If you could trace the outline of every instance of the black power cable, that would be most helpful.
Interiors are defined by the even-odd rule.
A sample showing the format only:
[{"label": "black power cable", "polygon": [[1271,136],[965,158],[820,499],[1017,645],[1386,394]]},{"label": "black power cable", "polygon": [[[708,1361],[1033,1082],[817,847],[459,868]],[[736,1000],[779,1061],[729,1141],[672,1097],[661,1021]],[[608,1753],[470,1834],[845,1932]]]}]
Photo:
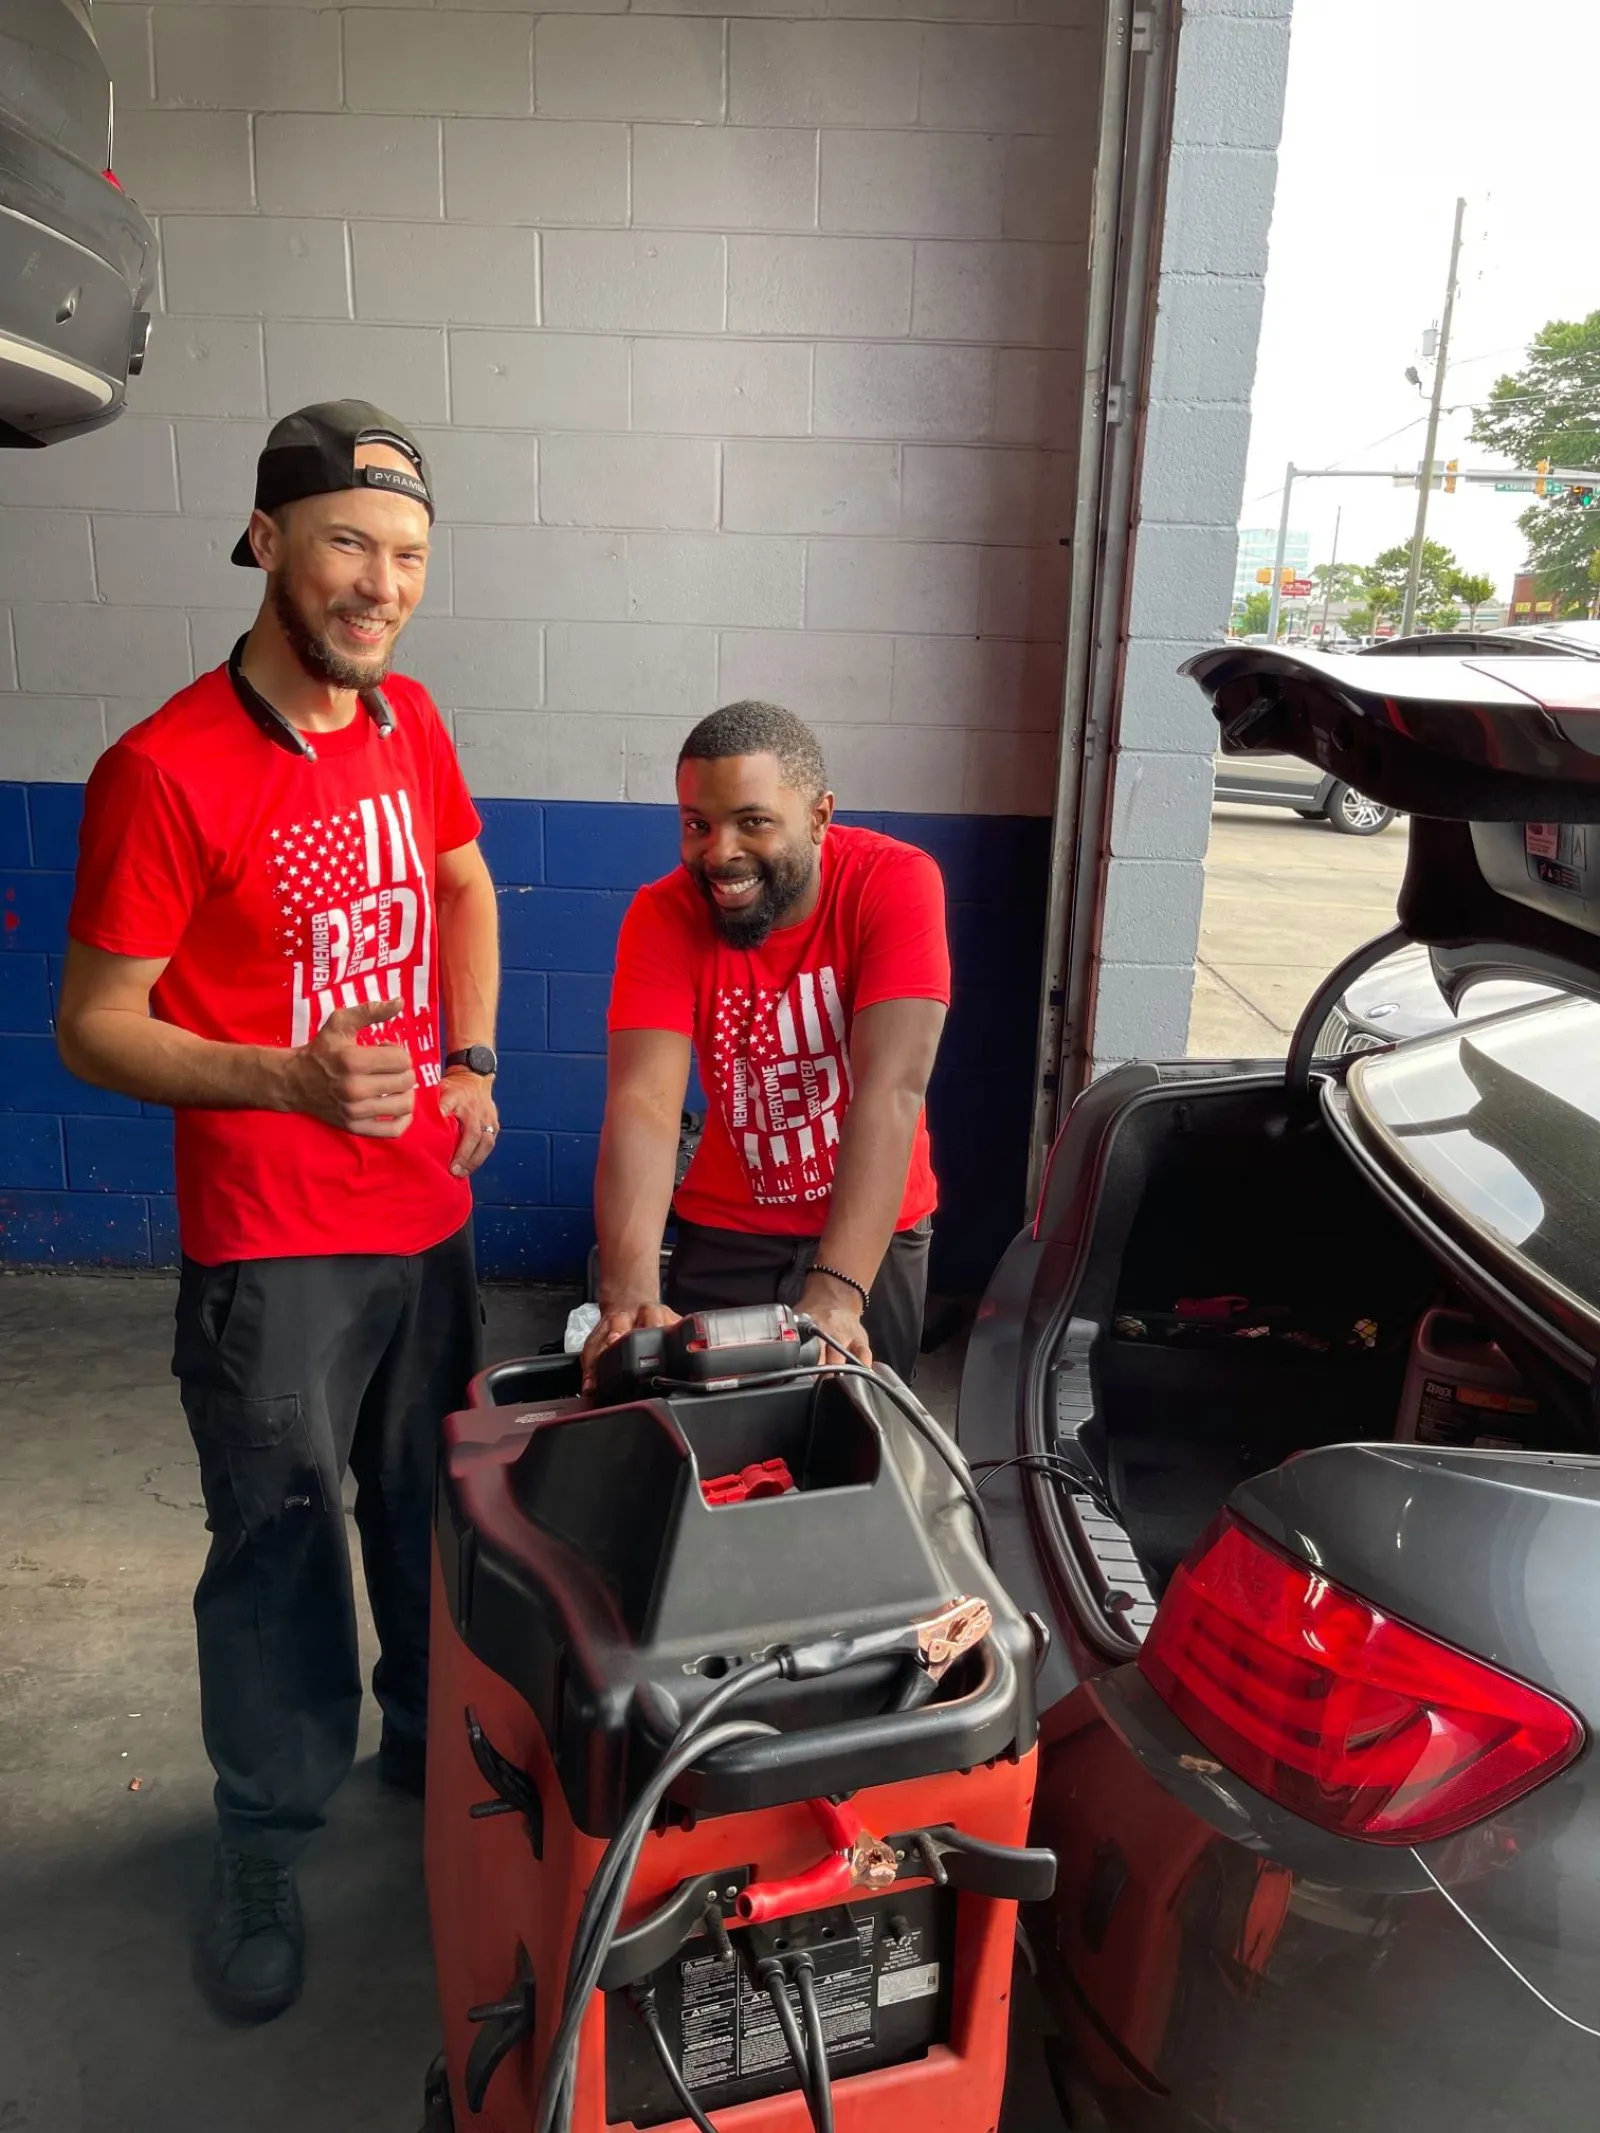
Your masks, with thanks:
[{"label": "black power cable", "polygon": [[972,1469],[979,1477],[976,1485],[980,1491],[1001,1472],[1012,1469],[1043,1474],[1068,1491],[1085,1497],[1101,1515],[1121,1524],[1120,1518],[1107,1493],[1095,1478],[1058,1454],[1046,1452],[1029,1452],[998,1460],[980,1462]]},{"label": "black power cable", "polygon": [[719,1685],[678,1731],[658,1766],[610,1840],[586,1896],[572,1942],[560,2024],[545,2069],[534,2120],[535,2133],[570,2133],[578,2041],[590,1998],[615,1935],[639,1856],[666,1794],[684,1771],[708,1754],[745,1740],[774,1736],[779,1729],[757,1720],[722,1720],[722,1714],[734,1701],[779,1678],[805,1679],[833,1673],[876,1656],[875,1651],[856,1652],[847,1637],[791,1648],[738,1672]]},{"label": "black power cable", "polygon": [[803,1320],[829,1348],[845,1359],[839,1365],[825,1366],[831,1374],[861,1376],[890,1398],[951,1472],[972,1510],[987,1561],[993,1562],[993,1536],[988,1517],[964,1455],[942,1426],[908,1394],[859,1363],[846,1348],[809,1320]]},{"label": "black power cable", "polygon": [[783,1965],[774,1959],[762,1965],[763,1988],[773,2007],[781,2033],[798,2077],[801,2091],[814,2126],[816,2122],[816,2107],[812,2095],[813,2074],[804,2040],[788,1997],[786,1972]]},{"label": "black power cable", "polygon": [[[579,2035],[606,1953],[612,1943],[639,1854],[666,1793],[687,1768],[704,1755],[745,1740],[775,1735],[777,1729],[754,1720],[734,1720],[706,1727],[702,1718],[686,1725],[612,1838],[587,1896],[573,1941],[561,2022],[546,2065],[534,2122],[537,2133],[569,2133],[573,2106],[573,2085]],[[738,1686],[745,1688],[761,1670],[753,1667]]]},{"label": "black power cable", "polygon": [[835,2133],[831,2080],[819,2005],[815,1988],[812,1959],[802,1952],[796,1959],[795,1967],[812,2078],[809,2094],[815,2133]]},{"label": "black power cable", "polygon": [[653,1987],[633,1987],[629,1996],[646,2030],[667,2081],[684,2114],[697,2127],[697,2133],[718,2133],[716,2126],[701,2109],[686,2081],[662,2029]]}]

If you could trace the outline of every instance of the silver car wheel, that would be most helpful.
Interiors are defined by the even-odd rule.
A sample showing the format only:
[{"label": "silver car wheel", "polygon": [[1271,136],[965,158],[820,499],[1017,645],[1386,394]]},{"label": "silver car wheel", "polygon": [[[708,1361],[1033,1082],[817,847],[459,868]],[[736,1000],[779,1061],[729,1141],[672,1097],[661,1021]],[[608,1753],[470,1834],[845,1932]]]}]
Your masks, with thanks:
[{"label": "silver car wheel", "polygon": [[1343,825],[1351,831],[1360,834],[1372,834],[1382,829],[1391,817],[1393,811],[1348,786],[1338,796],[1335,806]]}]

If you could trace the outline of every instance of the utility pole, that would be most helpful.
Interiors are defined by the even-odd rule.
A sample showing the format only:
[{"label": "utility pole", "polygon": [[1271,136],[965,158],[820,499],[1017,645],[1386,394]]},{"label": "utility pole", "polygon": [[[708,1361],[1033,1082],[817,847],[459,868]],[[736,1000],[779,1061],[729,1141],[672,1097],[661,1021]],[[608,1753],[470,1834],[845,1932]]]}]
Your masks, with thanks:
[{"label": "utility pole", "polygon": [[1267,639],[1269,645],[1276,645],[1281,605],[1283,577],[1291,508],[1292,491],[1297,472],[1294,462],[1287,465],[1283,493],[1283,500],[1270,593]]},{"label": "utility pole", "polygon": [[1466,200],[1457,198],[1447,288],[1435,360],[1433,386],[1419,489],[1419,499],[1400,629],[1403,636],[1413,632],[1420,583],[1428,510],[1455,304]]},{"label": "utility pole", "polygon": [[1342,506],[1337,509],[1331,560],[1328,567],[1329,574],[1325,586],[1325,594],[1319,639],[1320,647],[1326,650],[1329,614],[1337,571],[1339,546],[1342,523]]}]

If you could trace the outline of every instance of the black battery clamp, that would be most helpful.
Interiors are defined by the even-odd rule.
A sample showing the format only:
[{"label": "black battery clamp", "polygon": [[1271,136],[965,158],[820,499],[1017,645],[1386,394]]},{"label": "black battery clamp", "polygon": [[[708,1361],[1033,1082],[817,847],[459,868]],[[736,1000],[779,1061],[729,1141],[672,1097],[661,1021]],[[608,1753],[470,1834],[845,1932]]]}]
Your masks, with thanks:
[{"label": "black battery clamp", "polygon": [[664,1383],[674,1390],[722,1391],[748,1378],[816,1366],[822,1359],[822,1341],[784,1304],[733,1307],[690,1313],[671,1326],[636,1329],[612,1344],[596,1360],[593,1399],[604,1407],[645,1395]]}]

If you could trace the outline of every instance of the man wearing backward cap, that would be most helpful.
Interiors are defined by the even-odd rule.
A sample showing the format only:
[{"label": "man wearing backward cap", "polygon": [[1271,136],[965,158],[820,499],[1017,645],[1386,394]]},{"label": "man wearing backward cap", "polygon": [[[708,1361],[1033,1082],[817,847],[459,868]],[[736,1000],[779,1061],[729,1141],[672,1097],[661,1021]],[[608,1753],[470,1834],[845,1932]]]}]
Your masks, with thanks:
[{"label": "man wearing backward cap", "polygon": [[300,1993],[305,1939],[292,1867],[353,1760],[362,1687],[341,1481],[353,1472],[363,1564],[382,1651],[372,1684],[383,1715],[380,1773],[412,1793],[423,1789],[432,1487],[439,1425],[478,1365],[481,1322],[471,1241],[471,1174],[493,1149],[498,946],[494,890],[476,841],[481,826],[439,715],[423,687],[389,672],[396,639],[424,591],[433,508],[424,453],[401,424],[362,401],[305,407],[274,426],[259,462],[255,507],[232,560],[267,573],[261,611],[226,663],[193,683],[106,752],[89,783],[57,1032],[63,1060],[86,1081],[175,1111],[180,1274],[174,1368],[197,1451],[212,1543],[196,1596],[202,1716],[219,1820],[214,1888],[199,1947],[201,1981],[228,2014],[270,2020]]}]

